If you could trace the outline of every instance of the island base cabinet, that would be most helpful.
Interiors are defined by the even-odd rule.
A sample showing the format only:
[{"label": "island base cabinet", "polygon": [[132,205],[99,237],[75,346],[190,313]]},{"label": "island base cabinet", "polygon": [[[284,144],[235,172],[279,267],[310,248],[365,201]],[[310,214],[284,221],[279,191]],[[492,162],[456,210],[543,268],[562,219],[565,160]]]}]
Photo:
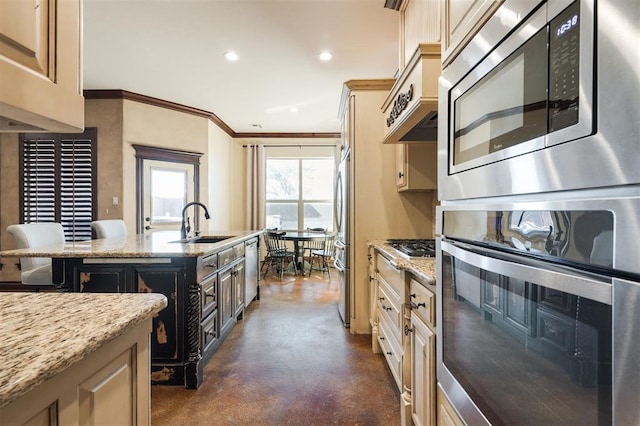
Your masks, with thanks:
[{"label": "island base cabinet", "polygon": [[97,424],[138,425],[150,424],[150,388],[149,371],[150,367],[149,336],[151,329],[151,318],[77,362],[0,409],[0,425],[90,425]]}]

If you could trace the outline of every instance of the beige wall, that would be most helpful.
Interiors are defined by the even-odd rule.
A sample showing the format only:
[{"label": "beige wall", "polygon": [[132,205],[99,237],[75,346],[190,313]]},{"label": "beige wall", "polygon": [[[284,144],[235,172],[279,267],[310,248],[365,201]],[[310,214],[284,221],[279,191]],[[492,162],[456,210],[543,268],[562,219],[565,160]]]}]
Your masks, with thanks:
[{"label": "beige wall", "polygon": [[209,230],[238,230],[245,229],[246,191],[247,179],[245,153],[241,141],[235,140],[213,123],[209,121],[208,153],[209,173],[208,180],[203,182],[207,183],[208,189],[209,209],[211,216],[208,225]]},{"label": "beige wall", "polygon": [[[123,115],[122,100],[85,100],[85,127],[97,127],[97,182],[98,186],[97,193],[97,220],[118,219],[123,218],[123,177],[122,168],[123,160],[122,137]],[[118,205],[113,205],[113,197],[118,197]],[[133,233],[135,228],[130,226],[129,232]]]},{"label": "beige wall", "polygon": [[[136,167],[135,150],[132,145],[136,144],[204,153],[200,159],[200,179],[201,185],[199,197],[201,202],[208,205],[208,195],[206,189],[208,178],[209,161],[208,156],[208,126],[209,120],[201,117],[133,101],[125,100],[123,104],[123,125],[122,140],[123,160],[122,173],[126,187],[123,196],[123,217],[129,230],[135,233],[136,225],[136,193],[135,189]],[[201,224],[204,220],[203,214],[199,208],[201,216]]]},{"label": "beige wall", "polygon": [[[13,239],[6,231],[7,226],[18,223],[19,219],[18,199],[19,195],[18,187],[19,181],[19,172],[18,163],[19,153],[18,134],[0,134],[0,250],[7,250],[15,248],[15,243]],[[0,258],[0,262],[2,265],[0,272],[0,281],[20,281],[20,275],[19,270],[16,265],[18,262],[18,258]]]}]

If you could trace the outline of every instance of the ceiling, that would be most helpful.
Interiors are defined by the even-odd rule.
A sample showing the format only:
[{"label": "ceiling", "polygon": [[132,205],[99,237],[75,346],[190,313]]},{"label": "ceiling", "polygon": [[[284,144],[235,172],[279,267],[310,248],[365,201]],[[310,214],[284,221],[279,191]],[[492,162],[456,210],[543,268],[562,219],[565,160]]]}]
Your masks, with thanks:
[{"label": "ceiling", "polygon": [[[351,79],[390,78],[396,74],[398,63],[398,12],[383,8],[384,0],[84,0],[84,89],[120,89],[212,112],[236,133],[336,133],[341,130],[337,116],[343,83]],[[229,63],[222,54],[230,49],[238,53],[239,61]],[[324,50],[334,55],[332,60],[324,62],[317,57]],[[289,111],[294,106],[298,112]]]}]

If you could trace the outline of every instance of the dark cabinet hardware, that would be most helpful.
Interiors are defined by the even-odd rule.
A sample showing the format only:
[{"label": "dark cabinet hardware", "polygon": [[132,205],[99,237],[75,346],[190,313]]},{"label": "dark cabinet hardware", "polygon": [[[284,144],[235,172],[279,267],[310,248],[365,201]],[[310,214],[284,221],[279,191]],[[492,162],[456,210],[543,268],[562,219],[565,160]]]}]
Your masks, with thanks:
[{"label": "dark cabinet hardware", "polygon": [[417,310],[418,309],[421,307],[426,307],[426,303],[424,302],[423,302],[416,304],[413,302],[411,302],[410,305],[411,309]]}]

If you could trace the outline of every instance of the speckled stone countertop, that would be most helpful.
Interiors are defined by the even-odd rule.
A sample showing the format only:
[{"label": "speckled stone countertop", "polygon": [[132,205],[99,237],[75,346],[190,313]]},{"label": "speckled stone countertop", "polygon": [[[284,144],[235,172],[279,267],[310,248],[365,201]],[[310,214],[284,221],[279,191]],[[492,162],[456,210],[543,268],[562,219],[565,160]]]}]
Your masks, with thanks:
[{"label": "speckled stone countertop", "polygon": [[400,269],[409,271],[419,278],[419,280],[429,285],[436,286],[436,265],[435,258],[414,258],[408,259],[401,256],[397,250],[392,247],[383,240],[369,240],[367,243],[368,247],[374,247],[385,254],[388,259]]},{"label": "speckled stone countertop", "polygon": [[204,255],[209,252],[222,250],[250,237],[261,235],[262,231],[234,230],[236,231],[211,231],[203,232],[202,235],[213,236],[227,236],[231,237],[216,243],[187,243],[177,242],[180,238],[179,231],[162,231],[141,235],[132,235],[122,238],[113,238],[99,239],[77,242],[70,242],[63,245],[28,249],[19,249],[0,252],[0,257],[46,257],[69,258],[135,258],[158,257],[195,257]]},{"label": "speckled stone countertop", "polygon": [[33,388],[142,322],[167,306],[167,298],[161,294],[140,294],[134,293],[114,294],[47,293],[0,293],[0,366],[0,408]]}]

